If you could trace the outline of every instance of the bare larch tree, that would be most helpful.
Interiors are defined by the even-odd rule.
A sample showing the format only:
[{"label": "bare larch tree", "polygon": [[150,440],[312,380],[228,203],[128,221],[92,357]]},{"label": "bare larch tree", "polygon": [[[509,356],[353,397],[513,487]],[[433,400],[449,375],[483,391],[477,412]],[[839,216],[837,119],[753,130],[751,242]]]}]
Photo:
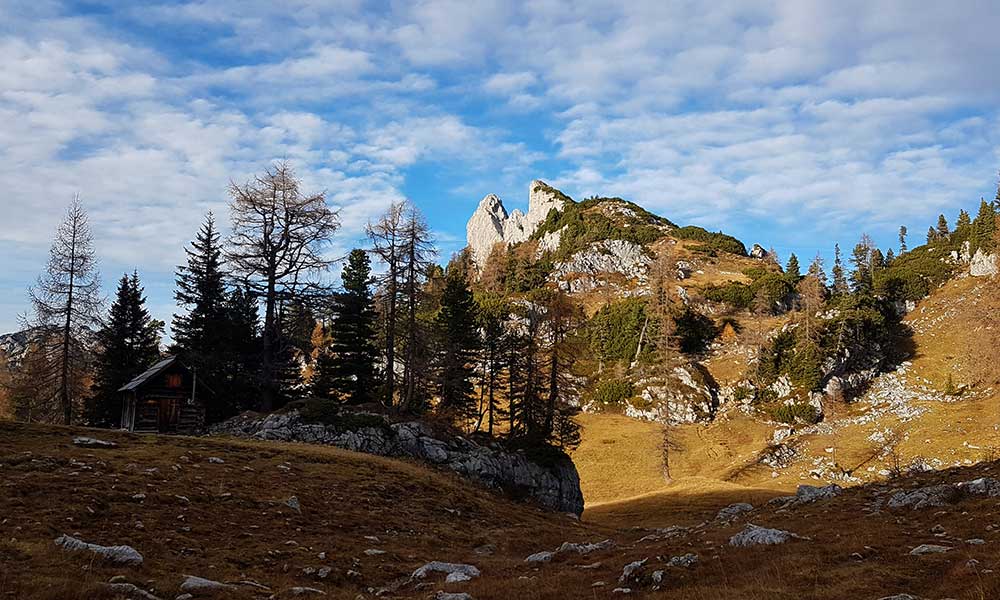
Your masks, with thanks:
[{"label": "bare larch tree", "polygon": [[386,267],[385,271],[377,277],[378,289],[376,300],[380,309],[382,323],[385,365],[384,374],[384,404],[391,408],[394,404],[395,385],[396,343],[398,312],[398,303],[403,259],[402,255],[405,217],[405,203],[395,201],[376,222],[368,224],[366,230],[373,246],[372,251]]},{"label": "bare larch tree", "polygon": [[280,306],[294,302],[307,302],[326,291],[318,278],[333,262],[323,254],[339,224],[336,212],[328,207],[323,193],[304,194],[292,169],[287,163],[278,163],[242,185],[233,182],[230,187],[231,201],[230,205],[233,231],[227,252],[234,273],[264,303],[263,352],[261,359],[261,408],[266,411],[274,408],[278,393],[276,371],[281,335]]},{"label": "bare larch tree", "polygon": [[46,271],[28,291],[34,314],[23,318],[25,325],[33,330],[39,354],[38,361],[45,367],[38,370],[39,374],[52,383],[51,388],[61,410],[64,424],[72,423],[74,405],[79,404],[82,387],[74,384],[86,367],[87,358],[79,336],[99,322],[101,305],[99,277],[87,215],[77,196],[70,204],[65,219],[58,228],[51,249]]}]

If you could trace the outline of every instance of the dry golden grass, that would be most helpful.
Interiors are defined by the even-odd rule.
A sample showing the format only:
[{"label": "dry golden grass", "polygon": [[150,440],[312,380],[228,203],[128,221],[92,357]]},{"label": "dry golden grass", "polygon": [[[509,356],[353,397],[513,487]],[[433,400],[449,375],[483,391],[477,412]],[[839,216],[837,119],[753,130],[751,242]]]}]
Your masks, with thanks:
[{"label": "dry golden grass", "polygon": [[[631,501],[596,505],[580,522],[498,497],[451,476],[405,462],[304,445],[136,435],[68,428],[0,424],[0,598],[54,599],[112,598],[100,584],[116,574],[167,599],[174,596],[184,573],[226,581],[249,578],[271,587],[284,599],[292,585],[317,587],[334,599],[373,598],[368,588],[388,583],[430,559],[470,562],[482,569],[482,577],[463,584],[445,584],[437,577],[425,589],[408,584],[389,597],[428,598],[437,590],[466,591],[479,600],[609,598],[624,564],[647,557],[649,569],[666,569],[664,590],[635,589],[636,598],[728,599],[875,598],[902,591],[930,598],[983,599],[1000,595],[997,552],[1000,530],[986,527],[1000,521],[1000,509],[995,499],[966,500],[945,510],[871,513],[874,489],[854,488],[837,499],[782,512],[766,507],[751,515],[754,523],[790,530],[813,539],[762,549],[731,548],[726,542],[744,523],[706,525],[681,538],[642,541],[648,526],[701,523],[730,502],[748,500],[756,504],[777,493],[691,477]],[[97,543],[130,543],[146,556],[140,568],[115,568],[56,550],[51,540],[63,531]],[[593,541],[613,537],[617,547],[587,556],[564,555],[538,568],[524,564],[524,556],[566,541]],[[900,486],[964,480],[1000,470],[991,465],[923,475]],[[74,448],[70,437],[84,432],[121,443],[116,450]],[[920,543],[947,543],[956,549],[943,555],[911,557],[907,551]],[[690,551],[701,559],[693,569],[668,568],[664,561]],[[320,582],[301,573],[303,566],[333,567],[330,577]],[[498,548],[493,556],[476,555],[472,549],[489,542]],[[302,501],[301,515],[282,504],[293,493]],[[230,598],[267,598],[244,588]],[[987,540],[981,547],[961,544],[972,536]],[[366,547],[386,550],[385,555],[365,556]],[[943,538],[929,532],[938,523],[947,531]],[[208,463],[209,456],[223,458],[224,464]]]},{"label": "dry golden grass", "polygon": [[582,428],[582,443],[571,455],[581,476],[581,486],[587,507],[606,502],[622,500],[664,488],[667,482],[663,470],[662,454],[663,428],[658,424],[640,421],[617,414],[607,413],[580,414],[577,420]]}]

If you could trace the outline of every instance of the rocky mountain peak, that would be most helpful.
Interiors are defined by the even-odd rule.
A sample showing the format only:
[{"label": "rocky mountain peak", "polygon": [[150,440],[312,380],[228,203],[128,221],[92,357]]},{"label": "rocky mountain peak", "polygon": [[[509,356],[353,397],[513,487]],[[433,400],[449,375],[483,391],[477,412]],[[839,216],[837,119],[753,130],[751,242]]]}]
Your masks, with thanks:
[{"label": "rocky mountain peak", "polygon": [[484,265],[494,246],[499,243],[509,245],[527,241],[553,208],[559,209],[572,200],[560,191],[539,180],[533,180],[529,186],[529,195],[528,210],[526,214],[516,209],[508,214],[501,199],[495,193],[485,196],[467,223],[467,243],[471,250],[473,260],[480,268]]}]

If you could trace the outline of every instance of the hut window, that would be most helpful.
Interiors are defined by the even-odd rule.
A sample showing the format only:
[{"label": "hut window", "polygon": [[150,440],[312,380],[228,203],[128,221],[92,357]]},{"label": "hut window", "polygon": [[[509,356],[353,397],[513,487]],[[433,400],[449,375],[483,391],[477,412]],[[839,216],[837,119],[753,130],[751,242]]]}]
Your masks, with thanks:
[{"label": "hut window", "polygon": [[181,387],[182,379],[180,374],[168,374],[167,377],[167,387],[172,388],[177,388]]}]

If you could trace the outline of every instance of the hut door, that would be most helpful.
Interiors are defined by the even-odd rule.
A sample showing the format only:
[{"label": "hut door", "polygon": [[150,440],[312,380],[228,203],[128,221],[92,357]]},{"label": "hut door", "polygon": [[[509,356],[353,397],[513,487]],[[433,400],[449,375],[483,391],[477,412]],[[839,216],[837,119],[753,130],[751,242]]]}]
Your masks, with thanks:
[{"label": "hut door", "polygon": [[175,431],[177,427],[179,410],[178,403],[176,398],[160,398],[159,403],[159,423],[158,428],[160,432],[166,432]]}]

